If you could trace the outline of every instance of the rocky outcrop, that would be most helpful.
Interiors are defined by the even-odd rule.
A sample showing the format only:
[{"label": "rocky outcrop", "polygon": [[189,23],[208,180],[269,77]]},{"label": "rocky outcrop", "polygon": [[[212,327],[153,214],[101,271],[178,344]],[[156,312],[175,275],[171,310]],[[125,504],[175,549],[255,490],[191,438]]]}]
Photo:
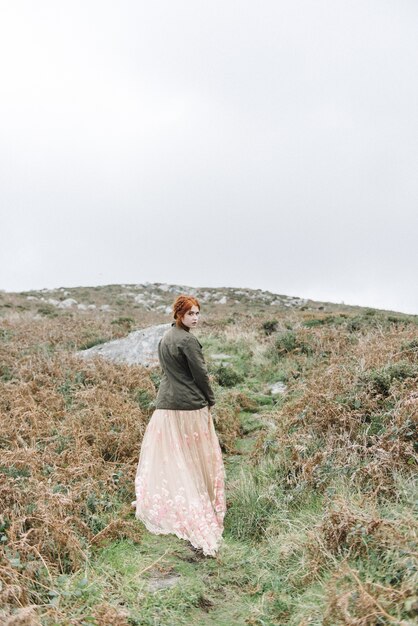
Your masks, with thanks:
[{"label": "rocky outcrop", "polygon": [[110,341],[76,353],[81,357],[87,359],[99,356],[117,363],[138,364],[147,367],[158,365],[158,355],[157,350],[159,341],[165,332],[170,328],[171,324],[160,324],[132,332],[124,338]]},{"label": "rocky outcrop", "polygon": [[171,317],[172,304],[176,296],[183,293],[195,296],[203,304],[226,306],[232,308],[237,305],[244,305],[257,306],[270,305],[279,309],[292,309],[309,308],[307,300],[302,298],[271,293],[260,289],[256,290],[247,288],[198,288],[182,285],[175,285],[163,283],[144,283],[142,284],[127,284],[89,288],[75,288],[70,291],[61,289],[51,290],[41,290],[38,294],[30,293],[25,297],[29,300],[36,300],[47,303],[59,309],[76,309],[88,312],[94,307],[105,313],[115,312],[114,302],[118,300],[123,304],[148,311],[155,311]]}]

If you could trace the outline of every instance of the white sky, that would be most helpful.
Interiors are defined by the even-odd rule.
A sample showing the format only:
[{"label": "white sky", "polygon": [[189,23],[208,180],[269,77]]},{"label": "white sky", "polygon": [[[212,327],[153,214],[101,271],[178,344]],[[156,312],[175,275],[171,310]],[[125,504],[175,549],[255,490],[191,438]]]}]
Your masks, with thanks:
[{"label": "white sky", "polygon": [[418,2],[414,0],[165,0],[74,0],[0,1],[0,289],[14,291],[34,288],[118,283],[167,282],[198,286],[254,287],[290,295],[418,313]]}]

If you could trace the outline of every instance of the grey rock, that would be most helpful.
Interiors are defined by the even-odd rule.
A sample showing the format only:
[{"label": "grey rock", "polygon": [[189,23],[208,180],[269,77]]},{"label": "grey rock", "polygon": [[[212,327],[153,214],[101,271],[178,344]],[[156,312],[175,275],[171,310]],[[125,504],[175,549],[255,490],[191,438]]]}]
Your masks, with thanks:
[{"label": "grey rock", "polygon": [[77,301],[75,299],[71,298],[68,298],[62,301],[57,304],[57,308],[64,308],[62,309],[70,308],[75,305],[77,305]]},{"label": "grey rock", "polygon": [[150,578],[147,582],[147,590],[152,593],[160,590],[170,588],[177,584],[180,581],[181,577],[179,574],[165,574],[167,575],[156,574]]},{"label": "grey rock", "polygon": [[209,355],[212,360],[219,361],[228,361],[232,359],[231,355],[226,354],[222,353],[214,353]]},{"label": "grey rock", "polygon": [[270,385],[269,386],[269,387],[271,395],[277,395],[285,393],[287,391],[287,387],[283,382],[279,381],[275,383]]},{"label": "grey rock", "polygon": [[93,357],[100,356],[108,360],[119,363],[136,364],[143,365],[147,367],[151,366],[158,365],[158,354],[157,350],[159,341],[163,335],[171,326],[171,324],[159,324],[129,333],[126,337],[101,344],[77,353],[78,356],[88,359]]}]

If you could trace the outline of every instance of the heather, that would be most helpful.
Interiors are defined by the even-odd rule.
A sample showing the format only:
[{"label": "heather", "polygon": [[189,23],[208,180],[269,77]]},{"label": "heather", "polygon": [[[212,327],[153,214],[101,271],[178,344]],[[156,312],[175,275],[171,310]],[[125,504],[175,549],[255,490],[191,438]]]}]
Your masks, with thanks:
[{"label": "heather", "polygon": [[[75,352],[126,334],[131,330],[167,321],[166,308],[174,297],[164,289],[148,286],[141,297],[125,295],[136,291],[111,286],[73,291],[68,294],[92,308],[57,307],[40,293],[0,295],[0,620],[1,624],[141,624],[217,624],[365,626],[414,623],[418,614],[416,485],[418,397],[418,317],[395,313],[300,301],[289,307],[259,292],[224,293],[228,302],[221,305],[219,292],[208,298],[199,332],[217,396],[214,418],[225,459],[228,503],[224,543],[217,559],[200,559],[178,538],[151,536],[132,516],[133,481],[141,440],[152,411],[160,376],[159,368],[110,363],[99,358],[84,362]],[[275,383],[283,385],[280,393],[271,392]]]}]

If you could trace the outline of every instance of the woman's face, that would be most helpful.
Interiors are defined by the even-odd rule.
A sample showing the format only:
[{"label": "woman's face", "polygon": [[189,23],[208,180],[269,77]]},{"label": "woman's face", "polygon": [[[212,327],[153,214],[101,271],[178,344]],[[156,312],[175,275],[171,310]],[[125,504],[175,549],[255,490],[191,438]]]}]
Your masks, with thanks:
[{"label": "woman's face", "polygon": [[182,317],[181,321],[183,325],[190,329],[196,327],[198,323],[200,312],[198,307],[194,305],[190,310],[186,312],[186,314]]}]

